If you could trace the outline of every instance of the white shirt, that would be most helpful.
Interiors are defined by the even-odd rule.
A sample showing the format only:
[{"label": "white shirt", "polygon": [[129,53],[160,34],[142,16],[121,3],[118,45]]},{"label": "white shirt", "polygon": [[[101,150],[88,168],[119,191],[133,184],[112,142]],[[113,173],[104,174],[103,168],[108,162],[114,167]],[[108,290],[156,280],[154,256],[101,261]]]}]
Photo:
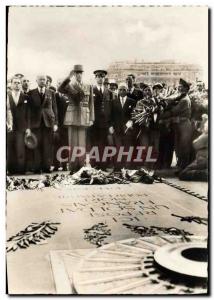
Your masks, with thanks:
[{"label": "white shirt", "polygon": [[38,90],[41,95],[41,92],[44,96],[45,92],[45,87],[40,88],[42,87],[38,87]]},{"label": "white shirt", "polygon": [[103,94],[104,91],[104,85],[97,85],[97,88],[100,92],[100,88]]},{"label": "white shirt", "polygon": [[127,97],[128,96],[122,97],[120,95],[120,100],[122,108],[123,107],[126,101]]},{"label": "white shirt", "polygon": [[12,91],[11,93],[14,101],[17,106],[19,100],[20,94],[22,92],[18,91],[19,92]]}]

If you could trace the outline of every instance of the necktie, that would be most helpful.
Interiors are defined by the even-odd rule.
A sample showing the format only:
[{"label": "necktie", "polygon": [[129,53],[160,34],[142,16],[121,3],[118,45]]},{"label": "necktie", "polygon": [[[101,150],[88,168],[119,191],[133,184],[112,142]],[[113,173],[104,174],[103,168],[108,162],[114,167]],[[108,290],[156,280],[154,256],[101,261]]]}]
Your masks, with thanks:
[{"label": "necktie", "polygon": [[124,98],[123,97],[121,98],[122,102],[122,108],[124,105]]},{"label": "necktie", "polygon": [[100,91],[99,89],[100,93],[101,97],[102,95],[101,100],[101,109],[104,113],[104,101],[103,96],[102,89],[100,86]]},{"label": "necktie", "polygon": [[42,88],[40,91],[40,97],[43,104],[44,97],[44,94]]}]

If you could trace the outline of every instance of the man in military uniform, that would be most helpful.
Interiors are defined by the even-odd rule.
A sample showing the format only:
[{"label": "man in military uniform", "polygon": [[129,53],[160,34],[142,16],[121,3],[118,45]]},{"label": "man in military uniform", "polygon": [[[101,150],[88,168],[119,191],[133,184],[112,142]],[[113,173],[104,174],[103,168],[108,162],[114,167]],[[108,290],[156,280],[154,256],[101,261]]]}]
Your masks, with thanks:
[{"label": "man in military uniform", "polygon": [[188,93],[190,86],[184,79],[180,79],[178,89],[178,95],[172,96],[164,99],[171,108],[167,111],[166,111],[160,116],[162,120],[169,121],[172,125],[174,130],[175,138],[175,149],[177,160],[178,173],[186,167],[190,163],[190,159],[192,139],[192,130],[190,118],[191,116],[191,102]]},{"label": "man in military uniform", "polygon": [[[103,70],[95,70],[94,73],[96,81],[96,85],[93,86],[94,106],[95,118],[94,123],[90,130],[90,141],[91,145],[98,146],[100,154],[100,157],[102,157],[102,153],[104,149],[104,147],[108,145],[108,141],[109,129],[111,122],[112,99],[112,92],[107,88],[104,85],[105,76],[107,75],[107,71]],[[107,164],[99,162],[101,163],[96,163],[98,167],[105,169],[106,165]]]},{"label": "man in military uniform", "polygon": [[131,98],[131,99],[135,100],[135,104],[136,103],[143,98],[143,93],[140,89],[135,87],[134,85],[135,81],[135,76],[133,74],[129,74],[126,79],[126,81],[128,88],[127,93],[127,97]]},{"label": "man in military uniform", "polygon": [[[92,87],[83,83],[82,81],[83,69],[83,65],[74,65],[74,67],[67,78],[62,82],[58,89],[59,92],[64,94],[68,96],[69,101],[65,115],[64,121],[64,125],[68,127],[68,142],[70,149],[70,153],[72,152],[75,146],[86,148],[87,128],[93,124],[94,118],[94,102],[93,98]],[[85,161],[85,155],[80,157],[76,157],[74,162],[70,154],[69,160],[71,173],[72,172],[76,171],[84,165]],[[71,80],[74,76],[74,80],[71,84]]]}]

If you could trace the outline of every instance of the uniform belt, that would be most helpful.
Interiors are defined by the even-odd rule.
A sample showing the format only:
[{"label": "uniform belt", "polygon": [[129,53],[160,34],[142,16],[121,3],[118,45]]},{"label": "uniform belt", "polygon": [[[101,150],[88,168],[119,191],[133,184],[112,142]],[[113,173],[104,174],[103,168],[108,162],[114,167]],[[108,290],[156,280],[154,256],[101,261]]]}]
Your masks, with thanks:
[{"label": "uniform belt", "polygon": [[88,103],[86,102],[82,103],[84,102],[80,102],[78,106],[78,104],[70,103],[69,102],[69,106],[76,107],[80,106],[83,107],[88,107]]},{"label": "uniform belt", "polygon": [[88,107],[88,102],[80,102],[80,106],[84,107]]}]

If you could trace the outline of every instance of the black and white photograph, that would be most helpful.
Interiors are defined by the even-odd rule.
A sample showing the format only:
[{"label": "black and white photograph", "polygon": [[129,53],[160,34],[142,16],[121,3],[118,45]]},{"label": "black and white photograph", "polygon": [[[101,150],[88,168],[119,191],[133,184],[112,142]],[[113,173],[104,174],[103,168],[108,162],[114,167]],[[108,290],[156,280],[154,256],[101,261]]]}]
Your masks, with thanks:
[{"label": "black and white photograph", "polygon": [[5,6],[6,24],[6,94],[5,101],[6,125],[6,244],[7,294],[14,295],[209,295],[209,178],[210,97],[209,74],[209,26],[210,10],[208,6],[141,6],[134,5],[106,6],[61,6],[11,5]]}]

